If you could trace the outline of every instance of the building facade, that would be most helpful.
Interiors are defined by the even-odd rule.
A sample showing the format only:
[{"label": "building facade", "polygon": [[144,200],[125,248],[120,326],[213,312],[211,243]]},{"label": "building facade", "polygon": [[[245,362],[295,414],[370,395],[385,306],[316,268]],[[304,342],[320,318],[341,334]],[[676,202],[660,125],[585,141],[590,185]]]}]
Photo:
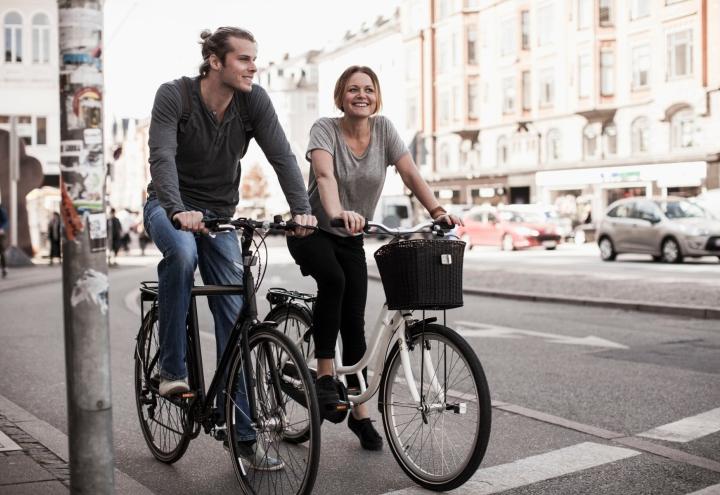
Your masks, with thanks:
[{"label": "building facade", "polygon": [[418,114],[418,130],[425,140],[423,166],[438,196],[448,203],[540,203],[555,204],[572,215],[582,203],[599,215],[612,200],[631,195],[696,195],[704,189],[720,187],[720,171],[718,163],[720,121],[719,74],[720,1],[716,0],[407,0],[402,4],[403,43],[414,70],[407,75],[408,114]]}]

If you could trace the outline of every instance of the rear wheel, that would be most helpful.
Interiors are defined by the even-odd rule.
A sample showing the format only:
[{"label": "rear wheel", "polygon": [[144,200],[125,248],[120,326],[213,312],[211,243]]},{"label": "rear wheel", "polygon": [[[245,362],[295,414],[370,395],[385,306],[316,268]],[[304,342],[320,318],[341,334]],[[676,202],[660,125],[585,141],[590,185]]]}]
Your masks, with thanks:
[{"label": "rear wheel", "polygon": [[142,432],[148,447],[155,458],[166,463],[177,462],[184,454],[191,439],[186,412],[188,407],[187,400],[176,397],[166,398],[159,395],[159,338],[157,312],[155,307],[147,313],[138,336],[135,354],[134,379],[135,383],[135,395],[138,415]]},{"label": "rear wheel", "polygon": [[607,237],[600,238],[599,245],[601,259],[604,261],[614,261],[617,255],[615,251],[614,246],[611,240]]},{"label": "rear wheel", "polygon": [[381,388],[381,410],[385,432],[391,451],[405,473],[414,481],[425,488],[437,491],[451,490],[465,483],[478,469],[487,448],[491,425],[491,405],[488,385],[481,365],[474,351],[465,340],[452,330],[442,325],[428,324],[413,330],[408,341],[410,368],[421,399],[419,404],[411,395],[398,344],[391,350],[384,367]]},{"label": "rear wheel", "polygon": [[[248,399],[242,353],[238,354],[231,366],[226,399],[226,415],[234,470],[246,493],[299,494],[311,493],[319,466],[320,444],[320,415],[313,381],[301,355],[288,338],[269,325],[263,325],[251,331],[249,338],[250,360],[250,375],[254,378],[250,393],[254,394],[258,419],[250,425],[256,437],[256,448],[265,455],[255,460],[256,466],[252,466],[250,461],[240,455],[238,441],[243,425],[249,422],[248,407],[244,405]],[[303,446],[289,440],[301,433],[308,436]],[[275,464],[276,470],[262,470],[263,463]],[[269,458],[280,461],[280,468],[273,462]]]},{"label": "rear wheel", "polygon": [[[276,323],[278,329],[292,341],[295,346],[299,349],[302,356],[310,369],[311,377],[315,376],[317,363],[314,356],[314,342],[310,331],[312,323],[310,312],[303,307],[290,304],[276,306],[268,314],[265,319]],[[287,431],[285,437],[286,441],[300,443],[307,441],[310,435],[309,429],[300,429],[298,428],[292,431]]]},{"label": "rear wheel", "polygon": [[661,248],[661,258],[663,262],[670,263],[678,263],[682,262],[683,258],[683,254],[677,241],[673,238],[668,238],[663,241]]}]

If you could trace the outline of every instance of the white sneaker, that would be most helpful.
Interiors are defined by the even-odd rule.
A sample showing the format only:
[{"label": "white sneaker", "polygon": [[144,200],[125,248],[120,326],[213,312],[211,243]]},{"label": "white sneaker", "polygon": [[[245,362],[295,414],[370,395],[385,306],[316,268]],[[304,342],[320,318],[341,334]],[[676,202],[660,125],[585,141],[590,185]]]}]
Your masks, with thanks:
[{"label": "white sneaker", "polygon": [[[285,466],[284,462],[271,456],[266,452],[261,443],[256,441],[251,446],[239,441],[237,452],[240,456],[242,458],[248,462],[253,469],[261,471],[275,471],[283,469]],[[229,446],[227,440],[223,444],[224,448],[229,451]]]},{"label": "white sneaker", "polygon": [[159,388],[159,394],[164,397],[168,397],[174,395],[181,394],[189,391],[190,389],[188,383],[187,378],[182,379],[178,380],[169,380],[161,377]]}]

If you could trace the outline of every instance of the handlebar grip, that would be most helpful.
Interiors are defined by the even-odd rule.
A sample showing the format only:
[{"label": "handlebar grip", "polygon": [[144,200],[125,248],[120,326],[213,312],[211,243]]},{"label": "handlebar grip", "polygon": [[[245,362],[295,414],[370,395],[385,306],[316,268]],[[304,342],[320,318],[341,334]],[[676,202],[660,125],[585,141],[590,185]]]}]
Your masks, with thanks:
[{"label": "handlebar grip", "polygon": [[438,222],[434,222],[434,224],[441,228],[439,229],[446,230],[452,230],[455,226],[449,223],[442,221]]}]

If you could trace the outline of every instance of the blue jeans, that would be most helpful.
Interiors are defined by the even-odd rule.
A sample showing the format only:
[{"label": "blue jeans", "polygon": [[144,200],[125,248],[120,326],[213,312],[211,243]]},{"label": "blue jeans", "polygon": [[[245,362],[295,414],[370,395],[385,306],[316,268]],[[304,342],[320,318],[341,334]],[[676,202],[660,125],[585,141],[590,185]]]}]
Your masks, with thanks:
[{"label": "blue jeans", "polygon": [[[144,208],[144,225],[163,256],[158,266],[158,287],[160,358],[160,374],[163,378],[173,380],[184,379],[187,375],[186,360],[186,318],[189,309],[195,269],[199,267],[203,283],[211,285],[241,285],[243,270],[239,245],[235,232],[217,233],[214,238],[207,235],[199,235],[175,229],[156,198],[147,202]],[[243,298],[239,295],[208,297],[208,303],[214,319],[217,363],[223,354],[236,319],[242,307]],[[248,402],[243,380],[235,398],[242,412],[237,417],[238,440],[255,440],[255,431],[250,427]],[[226,375],[220,384],[216,405],[221,416],[224,416]],[[212,216],[211,211],[204,211],[205,216]]]}]

